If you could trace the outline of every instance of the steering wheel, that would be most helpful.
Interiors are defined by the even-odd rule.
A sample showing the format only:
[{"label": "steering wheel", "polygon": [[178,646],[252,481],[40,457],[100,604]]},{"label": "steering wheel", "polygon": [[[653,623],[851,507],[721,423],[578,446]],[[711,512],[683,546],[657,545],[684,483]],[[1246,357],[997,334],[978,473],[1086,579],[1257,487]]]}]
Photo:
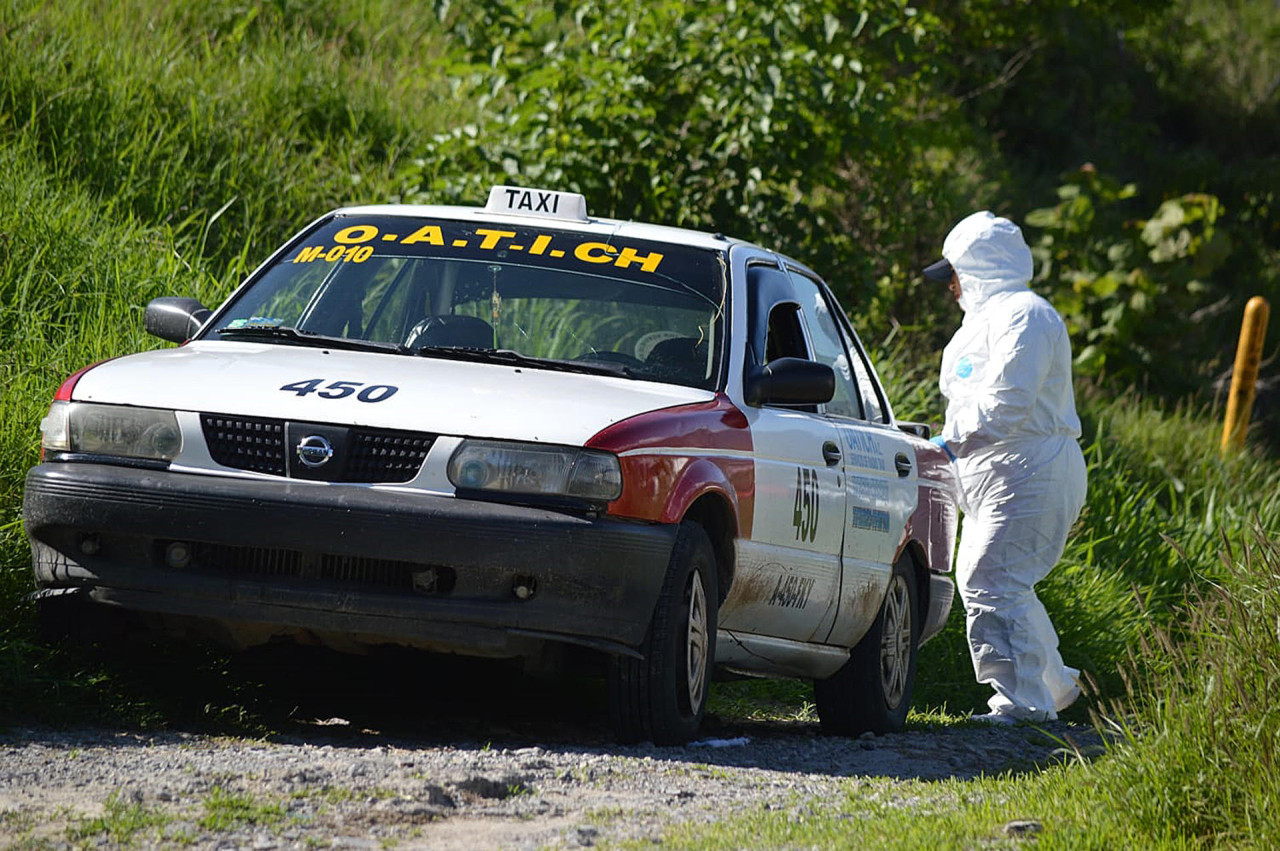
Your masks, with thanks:
[{"label": "steering wheel", "polygon": [[633,356],[625,353],[605,350],[591,350],[580,355],[575,359],[582,361],[597,361],[622,364],[631,367],[644,367],[644,362]]}]

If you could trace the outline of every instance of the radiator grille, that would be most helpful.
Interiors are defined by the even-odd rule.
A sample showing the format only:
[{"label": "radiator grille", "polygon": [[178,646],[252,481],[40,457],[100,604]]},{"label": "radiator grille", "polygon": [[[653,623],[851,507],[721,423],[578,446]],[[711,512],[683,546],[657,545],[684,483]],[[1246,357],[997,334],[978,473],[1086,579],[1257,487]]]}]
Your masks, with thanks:
[{"label": "radiator grille", "polygon": [[432,445],[432,437],[418,434],[384,431],[358,430],[354,432],[345,480],[356,482],[405,482],[411,480],[421,467]]},{"label": "radiator grille", "polygon": [[202,414],[200,420],[211,458],[217,463],[232,468],[284,476],[286,467],[285,454],[285,423],[280,420],[224,417],[219,415]]},{"label": "radiator grille", "polygon": [[[283,476],[288,474],[287,421],[278,419],[235,417],[201,413],[201,425],[211,458],[218,464],[236,469]],[[417,475],[434,441],[434,436],[420,433],[352,427],[348,444],[340,449],[346,456],[341,472],[332,481],[368,483],[401,483],[410,481]]]},{"label": "radiator grille", "polygon": [[[334,582],[384,590],[436,594],[449,593],[454,585],[454,573],[451,569],[393,560],[319,553],[306,553],[288,549],[234,546],[208,543],[195,543],[190,545],[191,558],[190,569],[239,578]],[[160,542],[161,553],[169,542]]]}]

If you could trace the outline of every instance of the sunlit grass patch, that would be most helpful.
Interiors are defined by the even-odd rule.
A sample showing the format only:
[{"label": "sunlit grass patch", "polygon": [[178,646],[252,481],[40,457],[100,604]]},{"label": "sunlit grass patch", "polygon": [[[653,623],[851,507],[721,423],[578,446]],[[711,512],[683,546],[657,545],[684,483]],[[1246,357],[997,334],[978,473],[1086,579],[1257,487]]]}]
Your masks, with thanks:
[{"label": "sunlit grass patch", "polygon": [[752,678],[727,682],[713,683],[708,701],[708,713],[728,722],[737,721],[818,722],[816,708],[813,701],[812,685],[805,681],[786,679]]},{"label": "sunlit grass patch", "polygon": [[117,791],[109,796],[104,805],[103,815],[84,819],[66,828],[68,839],[79,842],[97,837],[103,837],[118,845],[127,845],[133,842],[137,834],[162,828],[173,820],[170,816],[156,809],[145,806],[140,800],[128,799],[127,795]]},{"label": "sunlit grass patch", "polygon": [[382,787],[377,787],[366,789],[356,789],[349,787],[329,785],[317,788],[311,787],[298,790],[291,793],[290,797],[296,800],[315,799],[325,804],[333,805],[345,804],[358,801],[381,801],[393,799],[400,794],[393,789]]},{"label": "sunlit grass patch", "polygon": [[[796,796],[750,808],[709,826],[688,824],[672,827],[663,837],[663,845],[694,850],[792,848],[821,849],[864,848],[923,849],[952,848],[1020,848],[1032,841],[1037,849],[1186,849],[1192,845],[1173,836],[1152,836],[1134,827],[1122,813],[1097,806],[1089,776],[1080,766],[1069,766],[1022,778],[989,777],[971,781],[947,780],[934,782],[857,779],[848,782],[846,795],[837,800],[806,800]],[[623,844],[619,847],[640,848],[641,844]]]},{"label": "sunlit grass patch", "polygon": [[279,823],[286,818],[285,808],[278,802],[264,802],[249,793],[231,791],[222,786],[215,786],[203,801],[204,814],[197,822],[202,829],[214,832],[228,830],[247,825],[268,827]]},{"label": "sunlit grass patch", "polygon": [[14,828],[20,831],[29,830],[36,820],[33,814],[28,811],[17,809],[5,809],[0,812],[0,824],[8,828]]},{"label": "sunlit grass patch", "polygon": [[961,722],[967,721],[971,713],[966,710],[952,711],[945,702],[938,706],[928,706],[921,709],[913,708],[909,713],[907,719],[907,730],[915,730],[945,728]]},{"label": "sunlit grass patch", "polygon": [[1141,670],[1123,703],[1117,701],[1104,721],[1124,736],[1106,773],[1106,794],[1149,831],[1168,824],[1192,840],[1222,847],[1280,848],[1280,807],[1275,780],[1280,764],[1280,710],[1275,703],[1280,690],[1280,544],[1259,529],[1257,538],[1232,557],[1224,556],[1224,581],[1190,597],[1180,612],[1183,620],[1176,629],[1158,629],[1141,644]]}]

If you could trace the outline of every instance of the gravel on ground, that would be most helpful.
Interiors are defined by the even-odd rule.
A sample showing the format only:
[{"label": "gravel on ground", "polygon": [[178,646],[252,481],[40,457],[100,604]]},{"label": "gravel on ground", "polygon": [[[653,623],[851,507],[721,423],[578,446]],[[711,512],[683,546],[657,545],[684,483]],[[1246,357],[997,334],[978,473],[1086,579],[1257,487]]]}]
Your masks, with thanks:
[{"label": "gravel on ground", "polygon": [[95,727],[60,729],[32,726],[0,730],[0,847],[187,847],[216,849],[373,848],[572,848],[633,839],[656,840],[676,822],[712,822],[764,806],[788,806],[797,800],[839,800],[854,784],[904,780],[965,779],[1044,766],[1096,748],[1097,736],[1085,725],[1056,722],[1039,726],[991,727],[963,724],[924,724],[897,734],[852,739],[823,737],[813,722],[754,722],[718,725],[710,738],[684,747],[619,746],[593,729],[575,732],[552,726],[540,742],[537,729],[497,730],[491,739],[446,729],[426,737],[380,732],[339,717],[296,721],[287,730],[256,739],[167,730],[153,733]]}]

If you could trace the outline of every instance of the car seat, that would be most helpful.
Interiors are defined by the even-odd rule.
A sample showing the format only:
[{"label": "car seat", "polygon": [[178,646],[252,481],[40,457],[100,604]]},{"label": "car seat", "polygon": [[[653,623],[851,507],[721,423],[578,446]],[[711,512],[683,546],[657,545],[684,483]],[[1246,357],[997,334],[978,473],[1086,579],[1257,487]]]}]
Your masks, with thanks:
[{"label": "car seat", "polygon": [[655,344],[645,360],[646,365],[651,368],[652,374],[656,377],[691,386],[702,386],[706,380],[706,348],[702,341],[691,337],[677,337],[663,340]]},{"label": "car seat", "polygon": [[427,346],[440,346],[458,348],[493,349],[495,346],[494,329],[488,322],[480,318],[464,315],[431,315],[418,322],[409,332],[405,341],[405,345],[412,348]]}]

